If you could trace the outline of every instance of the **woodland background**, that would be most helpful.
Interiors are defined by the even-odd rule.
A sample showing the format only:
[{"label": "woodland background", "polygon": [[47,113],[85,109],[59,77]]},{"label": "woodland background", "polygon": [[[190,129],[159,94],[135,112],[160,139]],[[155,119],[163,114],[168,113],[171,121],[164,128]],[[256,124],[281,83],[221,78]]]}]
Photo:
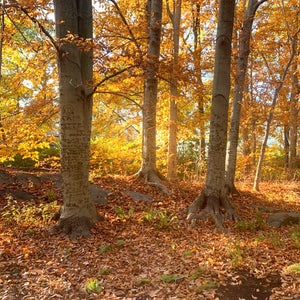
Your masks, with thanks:
[{"label": "woodland background", "polygon": [[[15,166],[55,168],[59,166],[58,120],[58,99],[56,55],[55,50],[37,25],[23,12],[8,7],[3,15],[1,67],[1,121],[2,141],[0,147],[2,164]],[[96,2],[94,6],[94,75],[98,88],[94,96],[93,117],[90,163],[93,170],[100,175],[118,174],[131,175],[137,172],[141,163],[142,135],[143,70],[137,64],[136,46],[116,7],[110,2]],[[177,69],[179,95],[176,101],[178,109],[177,132],[178,178],[186,180],[201,179],[205,174],[214,60],[214,46],[216,29],[217,3],[205,1],[183,1],[180,31],[180,45]],[[236,179],[252,178],[265,131],[266,121],[271,108],[272,99],[291,53],[291,36],[297,27],[299,9],[297,1],[285,3],[281,1],[264,2],[259,8],[255,16],[250,49],[249,65],[246,78],[246,86],[242,108]],[[293,117],[292,110],[299,112],[298,92],[292,83],[293,75],[298,76],[299,55],[296,55],[280,90],[271,125],[270,136],[261,176],[265,179],[298,178],[299,159],[293,158],[293,165],[287,163],[290,150],[289,129],[293,122],[299,123],[299,117]],[[157,116],[157,166],[162,173],[166,174],[168,146],[169,110],[169,83],[173,59],[172,26],[164,5],[162,30],[161,59]],[[123,1],[117,3],[141,50],[142,55],[146,55],[147,34],[145,30],[144,1]],[[26,5],[31,17],[37,19],[54,37],[53,8],[50,1],[41,1]],[[236,9],[233,41],[232,82],[234,82],[240,34],[246,2],[238,1]]]}]

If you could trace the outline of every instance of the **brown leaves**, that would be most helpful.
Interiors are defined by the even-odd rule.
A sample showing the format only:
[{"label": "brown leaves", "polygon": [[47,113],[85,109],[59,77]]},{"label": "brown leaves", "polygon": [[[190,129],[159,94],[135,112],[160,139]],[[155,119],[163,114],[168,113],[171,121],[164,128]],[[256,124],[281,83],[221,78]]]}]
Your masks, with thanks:
[{"label": "brown leaves", "polygon": [[[278,274],[283,280],[282,286],[270,277],[271,282],[269,286],[277,286],[270,299],[281,299],[284,294],[297,295],[298,278],[283,271],[284,268],[299,261],[299,253],[290,233],[299,227],[289,226],[281,229],[263,228],[256,227],[254,231],[249,228],[237,228],[233,221],[226,224],[231,230],[230,234],[213,233],[214,224],[209,221],[202,222],[193,230],[185,220],[186,215],[179,212],[190,204],[200,191],[202,185],[194,183],[167,184],[173,191],[172,195],[166,196],[150,186],[146,186],[140,181],[124,177],[95,179],[102,187],[110,190],[108,204],[98,206],[100,213],[104,215],[104,220],[93,227],[91,238],[72,241],[60,235],[46,235],[46,230],[55,223],[47,218],[48,226],[34,210],[48,204],[44,194],[53,188],[51,181],[37,189],[37,185],[27,186],[26,191],[36,194],[36,199],[32,211],[32,219],[24,220],[24,215],[20,214],[8,219],[8,212],[12,212],[6,205],[8,201],[4,193],[1,197],[1,211],[0,226],[1,230],[0,249],[0,294],[20,297],[38,296],[46,300],[51,294],[58,298],[93,299],[99,297],[107,299],[135,299],[139,297],[178,299],[186,298],[195,299],[222,299],[222,290],[238,286],[241,293],[250,288],[244,279],[251,274],[262,281],[269,274]],[[251,205],[265,204],[299,210],[299,204],[294,197],[297,191],[292,184],[281,185],[271,184],[262,188],[262,193],[251,193],[244,184],[240,196],[235,196],[233,200],[238,208],[238,212],[249,225],[256,222],[255,210]],[[145,221],[145,213],[152,210],[158,212],[166,212],[177,216],[168,227],[159,228],[156,222]],[[155,200],[151,203],[135,201],[127,194],[126,189],[149,195]],[[14,212],[31,207],[30,200],[14,200]],[[95,290],[87,291],[88,281],[95,284]],[[263,289],[257,286],[260,292],[253,291],[253,295],[258,298]],[[56,202],[61,203],[60,195],[56,194]],[[267,213],[263,213],[261,218],[265,220]]]}]

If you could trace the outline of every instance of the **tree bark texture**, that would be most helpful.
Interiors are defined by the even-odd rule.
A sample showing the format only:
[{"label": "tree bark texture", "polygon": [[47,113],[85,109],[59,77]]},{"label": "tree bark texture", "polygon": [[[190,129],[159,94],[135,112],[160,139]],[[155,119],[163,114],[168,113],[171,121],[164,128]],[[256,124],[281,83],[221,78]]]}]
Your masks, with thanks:
[{"label": "tree bark texture", "polygon": [[[139,177],[144,177],[147,184],[152,185],[160,189],[165,193],[169,193],[168,189],[159,181],[164,177],[161,176],[156,167],[156,109],[157,103],[158,81],[159,62],[160,50],[161,27],[162,15],[162,0],[152,0],[147,2],[147,7],[150,6],[150,21],[147,57],[146,74],[144,89],[143,120],[143,138],[142,161],[142,165],[137,175]],[[149,18],[149,14],[145,14],[147,18]]]},{"label": "tree bark texture", "polygon": [[98,213],[92,200],[89,185],[89,153],[92,113],[92,85],[93,69],[92,46],[91,46],[93,30],[92,29],[92,4],[90,0],[54,0],[56,27],[56,33],[59,44],[58,62],[59,78],[60,112],[60,132],[61,154],[61,170],[63,181],[63,205],[61,212],[59,223],[55,226],[53,230],[61,230],[75,238],[79,236],[89,236],[89,230],[98,219]]},{"label": "tree bark texture", "polygon": [[178,66],[179,44],[180,31],[181,11],[181,0],[173,0],[173,12],[171,13],[168,2],[167,0],[167,5],[169,16],[171,20],[173,29],[173,58],[171,74],[170,94],[169,115],[169,125],[168,148],[167,173],[167,178],[170,180],[175,180],[177,177],[177,107],[178,89]]},{"label": "tree bark texture", "polygon": [[252,138],[251,148],[252,156],[252,163],[255,167],[256,163],[256,153],[257,145],[256,130],[257,126],[256,125],[256,120],[254,114],[252,114],[251,124]]},{"label": "tree bark texture", "polygon": [[[296,170],[297,145],[298,118],[299,108],[296,106],[299,100],[300,92],[300,86],[298,81],[297,66],[298,68],[297,60],[295,59],[292,66],[292,89],[290,99],[290,116],[289,127],[290,131],[289,132],[289,145],[288,162],[288,166],[291,171]],[[297,35],[293,38],[293,46],[296,52],[299,52],[298,48],[298,44]]]},{"label": "tree bark texture", "polygon": [[241,110],[242,103],[244,95],[245,87],[245,80],[247,72],[248,60],[249,55],[250,51],[250,43],[254,18],[256,12],[258,7],[264,1],[249,0],[247,8],[244,15],[243,25],[241,30],[237,66],[236,75],[234,87],[234,93],[232,107],[227,153],[226,160],[225,185],[228,193],[235,193],[236,189],[234,183],[236,168],[237,152],[239,133]]},{"label": "tree bark texture", "polygon": [[[225,163],[227,136],[228,108],[229,104],[230,82],[231,56],[231,49],[235,2],[234,0],[221,0],[219,6],[219,12],[217,34],[215,57],[214,77],[211,112],[208,158],[208,163],[204,190],[202,192],[191,205],[188,210],[188,219],[212,217],[218,227],[223,229],[223,218],[221,210],[222,205],[225,209],[227,214],[233,216],[233,208],[228,198],[227,199],[224,192],[225,180]],[[204,209],[197,215],[192,215],[197,209]]]},{"label": "tree bark texture", "polygon": [[204,166],[203,162],[205,161],[206,144],[205,139],[205,127],[204,104],[204,87],[202,79],[201,64],[202,49],[201,48],[201,41],[200,12],[201,8],[200,3],[195,3],[197,4],[193,4],[192,10],[193,14],[193,34],[194,42],[193,40],[194,45],[193,54],[194,67],[196,71],[196,78],[197,82],[196,95],[198,101],[199,127],[199,138],[200,142],[199,149],[198,168],[197,172],[200,177]]},{"label": "tree bark texture", "polygon": [[290,132],[289,125],[287,124],[285,124],[283,129],[284,141],[284,159],[285,167],[288,168],[289,164],[289,136]]}]

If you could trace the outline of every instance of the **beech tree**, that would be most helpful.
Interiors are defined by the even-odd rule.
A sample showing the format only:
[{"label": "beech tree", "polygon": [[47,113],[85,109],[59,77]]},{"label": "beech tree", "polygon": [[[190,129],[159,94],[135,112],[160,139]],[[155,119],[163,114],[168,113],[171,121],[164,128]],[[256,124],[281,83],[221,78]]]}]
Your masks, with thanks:
[{"label": "beech tree", "polygon": [[200,145],[199,166],[200,174],[203,163],[205,159],[205,151],[206,147],[205,138],[205,132],[204,109],[204,86],[202,78],[201,65],[202,57],[201,31],[200,20],[200,13],[201,7],[200,3],[192,3],[193,20],[193,24],[192,28],[193,32],[193,59],[195,67],[196,73],[196,83],[197,81],[196,95],[198,102],[199,124],[199,135]]},{"label": "beech tree", "polygon": [[70,1],[60,0],[54,0],[56,27],[56,33],[58,40],[58,59],[59,81],[60,113],[61,170],[63,181],[63,205],[60,216],[59,222],[52,229],[52,233],[60,230],[74,238],[81,236],[88,236],[90,228],[99,220],[99,216],[91,197],[89,182],[89,155],[93,99],[92,98],[93,59],[92,54],[92,36],[93,32],[92,23],[92,0],[74,0]]},{"label": "beech tree", "polygon": [[[219,12],[215,53],[215,63],[211,113],[207,171],[205,185],[203,190],[193,203],[188,207],[188,220],[192,220],[193,225],[196,218],[205,219],[210,215],[218,227],[224,230],[223,223],[223,215],[221,207],[225,209],[227,218],[235,219],[236,217],[231,201],[225,196],[225,163],[227,136],[228,108],[229,104],[231,57],[231,49],[235,4],[235,0],[221,0],[219,6]],[[201,208],[203,210],[198,214],[194,213]]]},{"label": "beech tree", "polygon": [[162,16],[162,0],[152,0],[147,2],[149,11],[148,15],[149,19],[149,32],[148,45],[146,69],[144,89],[143,118],[143,138],[142,161],[142,165],[137,175],[144,178],[147,184],[155,186],[159,188],[166,193],[169,193],[168,189],[159,181],[164,178],[157,169],[156,164],[156,108],[157,104],[158,82],[159,59],[160,53],[161,26]]},{"label": "beech tree", "polygon": [[250,51],[250,41],[255,14],[259,6],[267,0],[258,1],[256,0],[249,0],[247,3],[247,7],[244,16],[242,28],[240,35],[239,48],[236,73],[235,72],[234,94],[233,98],[230,125],[227,154],[226,159],[225,185],[228,193],[232,193],[237,192],[234,183],[236,166],[237,156],[237,150],[239,134],[240,119],[242,102],[244,96],[245,86],[245,81],[248,64],[248,59]]},{"label": "beech tree", "polygon": [[180,32],[181,10],[181,0],[173,0],[173,13],[170,8],[168,0],[167,1],[167,10],[172,24],[173,30],[173,58],[171,74],[170,92],[169,113],[169,126],[168,149],[167,172],[167,179],[173,180],[177,178],[177,108],[178,88],[178,68],[179,42]]}]

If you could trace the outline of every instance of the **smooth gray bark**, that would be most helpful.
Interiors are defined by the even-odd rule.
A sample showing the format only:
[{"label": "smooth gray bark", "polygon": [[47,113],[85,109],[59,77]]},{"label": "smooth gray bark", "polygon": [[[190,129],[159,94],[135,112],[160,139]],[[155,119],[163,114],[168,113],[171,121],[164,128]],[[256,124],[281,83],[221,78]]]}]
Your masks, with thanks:
[{"label": "smooth gray bark", "polygon": [[98,214],[92,199],[89,186],[89,153],[92,113],[92,87],[93,69],[92,46],[92,4],[90,0],[54,0],[56,27],[56,33],[58,40],[59,48],[58,59],[59,81],[60,109],[60,132],[61,154],[61,170],[63,182],[63,204],[59,221],[52,231],[62,230],[65,234],[70,234],[72,238],[89,235],[89,230],[99,218]]},{"label": "smooth gray bark", "polygon": [[[234,211],[230,201],[225,194],[225,163],[227,136],[228,108],[229,104],[230,82],[231,58],[231,49],[235,2],[234,0],[221,0],[219,6],[219,12],[217,33],[215,57],[214,79],[213,88],[211,113],[208,158],[208,163],[204,190],[202,192],[188,208],[188,219],[190,220],[198,218],[202,219],[211,216],[219,228],[223,229],[223,214],[220,208],[223,206],[229,218],[234,218]],[[199,209],[204,209],[197,215],[192,214]]]},{"label": "smooth gray bark", "polygon": [[163,178],[158,171],[156,165],[156,112],[157,102],[158,80],[161,32],[162,10],[162,0],[147,0],[147,8],[150,9],[150,14],[145,14],[149,21],[149,28],[148,33],[149,33],[147,57],[146,74],[144,89],[143,120],[143,139],[142,160],[142,164],[141,168],[137,174],[138,177],[144,177],[147,184],[154,186],[160,189],[165,193],[169,193],[168,189],[159,181]]},{"label": "smooth gray bark", "polygon": [[250,51],[250,43],[254,18],[256,12],[259,6],[266,1],[248,0],[247,7],[244,16],[242,28],[240,35],[239,50],[238,55],[236,75],[235,76],[234,93],[232,107],[228,144],[226,160],[226,171],[225,182],[227,193],[235,193],[236,189],[234,183],[236,167],[239,132],[240,123],[241,109],[245,88],[245,80],[247,72],[248,63],[248,59]]},{"label": "smooth gray bark", "polygon": [[173,12],[170,11],[168,0],[167,1],[167,8],[169,16],[170,17],[173,29],[173,58],[171,74],[170,79],[171,79],[170,90],[169,116],[169,125],[168,148],[167,171],[167,178],[170,180],[175,180],[177,177],[177,108],[178,88],[178,67],[179,45],[180,30],[181,12],[181,0],[173,0]]},{"label": "smooth gray bark", "polygon": [[198,161],[198,168],[197,172],[200,177],[201,175],[205,159],[206,146],[205,135],[205,129],[204,106],[204,85],[202,79],[202,74],[200,65],[201,63],[202,50],[201,41],[200,34],[201,36],[200,17],[200,12],[201,8],[200,3],[192,4],[193,5],[192,9],[193,13],[193,39],[194,37],[193,45],[194,43],[193,55],[194,67],[196,71],[196,81],[197,83],[196,94],[198,106],[199,122],[199,138],[200,142],[199,149],[200,151]]}]

